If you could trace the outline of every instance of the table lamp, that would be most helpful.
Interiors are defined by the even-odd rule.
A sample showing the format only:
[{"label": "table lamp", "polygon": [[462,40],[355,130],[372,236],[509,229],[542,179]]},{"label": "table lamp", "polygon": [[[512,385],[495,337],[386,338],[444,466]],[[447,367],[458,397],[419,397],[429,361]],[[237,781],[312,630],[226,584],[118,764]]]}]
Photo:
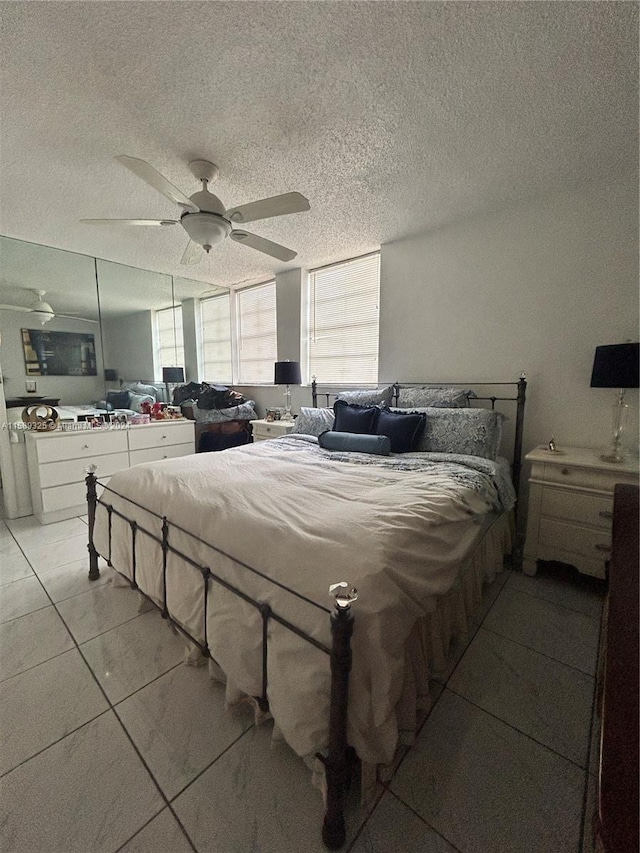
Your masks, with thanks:
[{"label": "table lamp", "polygon": [[162,367],[162,377],[166,388],[167,402],[171,404],[171,398],[169,390],[169,384],[181,384],[185,382],[184,367]]},{"label": "table lamp", "polygon": [[621,438],[625,428],[629,408],[624,399],[626,388],[639,388],[639,366],[640,344],[628,343],[600,346],[596,347],[591,380],[591,387],[608,388],[618,388],[618,394],[613,411],[613,431],[611,448],[599,458],[612,463],[619,463],[626,459],[621,447]]},{"label": "table lamp", "polygon": [[288,421],[294,420],[291,411],[291,398],[290,385],[301,385],[301,370],[299,362],[289,361],[280,361],[275,363],[275,369],[274,384],[279,385],[286,385],[285,400],[285,412],[282,419]]}]

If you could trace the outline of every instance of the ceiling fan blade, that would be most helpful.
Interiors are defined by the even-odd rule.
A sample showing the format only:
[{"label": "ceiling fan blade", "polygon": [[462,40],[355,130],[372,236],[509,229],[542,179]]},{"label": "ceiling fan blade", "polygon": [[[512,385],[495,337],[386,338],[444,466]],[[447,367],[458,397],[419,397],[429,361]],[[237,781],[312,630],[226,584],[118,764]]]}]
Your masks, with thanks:
[{"label": "ceiling fan blade", "polygon": [[173,185],[148,163],[144,160],[126,155],[118,155],[114,159],[123,165],[144,181],[170,200],[191,210],[197,211],[198,209],[187,196]]},{"label": "ceiling fan blade", "polygon": [[162,220],[140,219],[83,219],[79,220],[82,224],[97,225],[115,225],[142,226],[166,226],[178,224],[178,220]]},{"label": "ceiling fan blade", "polygon": [[229,236],[235,241],[283,261],[289,261],[296,257],[297,253],[285,247],[254,234],[239,230],[233,230]]},{"label": "ceiling fan blade", "polygon": [[225,213],[225,217],[231,221],[244,223],[287,214],[308,211],[310,207],[309,201],[299,193],[291,192],[229,209]]},{"label": "ceiling fan blade", "polygon": [[181,264],[190,265],[198,264],[202,259],[203,250],[201,246],[192,240],[190,240],[186,247],[186,248],[181,259]]},{"label": "ceiling fan blade", "polygon": [[10,305],[4,304],[0,304],[0,310],[11,310],[30,313],[33,309],[20,306]]},{"label": "ceiling fan blade", "polygon": [[91,319],[73,315],[61,314],[56,312],[54,315],[56,319],[60,318],[80,321],[89,323],[98,324],[98,320]]}]

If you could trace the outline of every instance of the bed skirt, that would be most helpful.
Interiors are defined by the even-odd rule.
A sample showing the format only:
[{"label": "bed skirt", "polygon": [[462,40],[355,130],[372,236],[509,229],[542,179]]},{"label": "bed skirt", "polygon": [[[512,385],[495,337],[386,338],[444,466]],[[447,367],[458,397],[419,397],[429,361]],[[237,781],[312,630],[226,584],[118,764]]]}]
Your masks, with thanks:
[{"label": "bed skirt", "polygon": [[[447,669],[450,648],[453,641],[470,633],[473,628],[473,617],[481,604],[484,585],[493,582],[498,574],[504,570],[504,558],[511,553],[514,536],[514,522],[512,512],[486,519],[479,534],[477,544],[461,569],[456,582],[447,594],[438,598],[435,610],[416,621],[405,647],[405,675],[402,693],[396,707],[399,735],[396,757],[390,766],[361,763],[361,800],[363,807],[370,808],[377,795],[377,782],[387,780],[399,760],[413,742],[420,726],[432,705],[429,681]],[[186,663],[193,666],[208,664],[210,678],[224,684],[227,709],[248,702],[253,707],[256,724],[271,718],[271,714],[261,710],[257,701],[240,690],[213,659],[204,657],[199,648],[184,638],[187,644]],[[313,754],[304,758],[312,773],[313,784],[325,794],[324,767]],[[115,573],[114,583],[129,585],[129,580]],[[273,738],[283,739],[275,720]]]}]

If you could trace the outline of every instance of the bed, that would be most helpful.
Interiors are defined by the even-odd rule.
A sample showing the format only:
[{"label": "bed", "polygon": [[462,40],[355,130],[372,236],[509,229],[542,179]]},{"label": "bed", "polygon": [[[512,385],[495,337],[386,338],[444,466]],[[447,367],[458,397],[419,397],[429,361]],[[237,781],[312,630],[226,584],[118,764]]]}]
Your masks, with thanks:
[{"label": "bed", "polygon": [[[526,379],[514,383],[485,383],[489,392],[468,391],[466,415],[446,406],[428,408],[429,442],[414,451],[386,456],[323,449],[313,429],[249,446],[139,466],[114,475],[104,488],[91,471],[87,476],[90,578],[98,577],[98,554],[155,604],[207,661],[212,675],[226,682],[227,704],[251,700],[258,716],[271,715],[277,732],[312,766],[326,796],[323,839],[328,849],[339,849],[344,841],[343,797],[354,757],[369,783],[376,768],[390,765],[400,744],[411,742],[421,711],[429,706],[428,674],[444,664],[451,636],[464,631],[486,581],[502,569],[503,556],[512,551],[515,500],[520,470]],[[498,437],[493,458],[449,452],[450,421],[474,422],[471,440],[486,439],[484,424],[501,402],[515,407],[513,453],[508,461],[497,455]],[[430,389],[434,384],[395,385],[386,412],[416,411],[417,389]],[[305,419],[328,419],[329,408],[318,406],[319,391],[313,382],[313,406],[298,417],[301,431]],[[327,403],[336,392],[325,390]]]}]

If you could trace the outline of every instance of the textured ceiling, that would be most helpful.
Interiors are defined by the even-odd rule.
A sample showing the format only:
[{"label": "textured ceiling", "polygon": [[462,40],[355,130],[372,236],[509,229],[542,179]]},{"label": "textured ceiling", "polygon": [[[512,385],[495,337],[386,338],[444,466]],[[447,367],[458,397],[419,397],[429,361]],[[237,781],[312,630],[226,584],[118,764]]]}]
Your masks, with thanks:
[{"label": "textured ceiling", "polygon": [[[632,166],[637,156],[637,4],[615,2],[418,2],[3,2],[0,105],[1,234],[221,285],[257,280],[292,266],[312,266],[361,253],[392,240]],[[199,189],[186,164],[193,158],[211,158],[222,173],[213,189],[227,207],[294,190],[310,199],[311,212],[251,224],[249,230],[298,250],[298,259],[287,265],[227,240],[196,268],[179,266],[187,236],[179,229],[101,229],[78,225],[78,218],[176,217],[177,208],[111,159],[122,152],[147,160],[189,195]]]}]

